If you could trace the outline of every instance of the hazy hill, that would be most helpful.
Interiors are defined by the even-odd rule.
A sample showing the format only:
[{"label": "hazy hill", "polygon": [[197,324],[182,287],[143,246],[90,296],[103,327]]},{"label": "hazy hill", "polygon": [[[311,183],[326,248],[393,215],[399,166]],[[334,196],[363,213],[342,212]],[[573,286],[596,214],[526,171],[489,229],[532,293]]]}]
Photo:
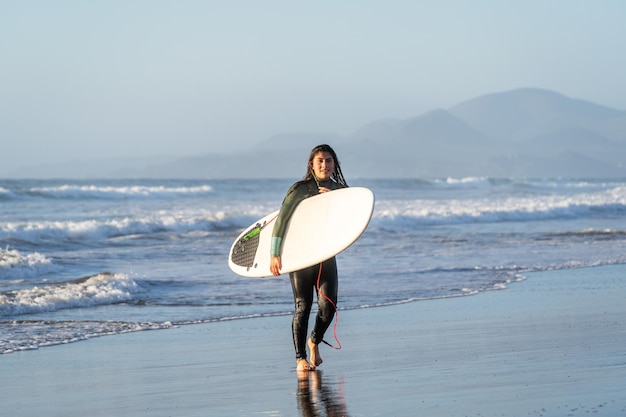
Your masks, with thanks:
[{"label": "hazy hill", "polygon": [[623,122],[626,112],[613,109],[582,100],[568,98],[558,93],[546,90],[528,88],[506,92],[490,94],[470,100],[453,107],[450,111],[454,115],[476,129],[496,139],[507,142],[521,142],[535,137],[535,136],[573,127],[585,128],[603,134],[610,134],[612,139],[626,142],[626,130],[619,131],[612,128],[610,124]]},{"label": "hazy hill", "polygon": [[422,115],[404,120],[386,120],[372,123],[356,131],[346,143],[354,145],[347,153],[356,155],[349,157],[351,168],[357,169],[357,175],[363,176],[359,168],[368,167],[367,172],[373,175],[384,177],[411,176],[457,176],[481,171],[488,156],[495,156],[501,148],[499,142],[479,132],[447,111],[443,110],[433,110]]},{"label": "hazy hill", "polygon": [[[161,162],[152,161],[130,165],[115,160],[99,165],[108,167],[107,173],[97,172],[102,177],[224,178],[297,178],[303,176],[308,152],[316,144],[329,143],[337,150],[346,176],[350,178],[481,176],[504,177],[512,176],[523,177],[553,176],[576,177],[626,177],[626,111],[620,111],[586,101],[569,98],[553,91],[528,88],[486,95],[461,103],[447,110],[438,109],[406,119],[388,119],[373,121],[346,137],[330,134],[302,133],[286,133],[259,140],[258,144],[246,152],[224,154],[214,153]],[[38,176],[57,177],[91,176],[87,170],[78,176],[75,169],[67,176],[68,164],[40,168]],[[14,176],[32,176],[32,168]]]},{"label": "hazy hill", "polygon": [[[365,160],[378,158],[390,163],[377,175],[392,176],[398,174],[433,177],[450,176],[584,176],[604,177],[626,176],[626,129],[620,130],[626,119],[626,112],[612,109],[581,100],[571,99],[551,91],[536,89],[520,89],[507,92],[486,95],[460,104],[447,111],[437,110],[406,120],[383,120],[371,123],[356,131],[350,139],[357,146],[376,150],[365,154],[357,152]],[[366,161],[356,166],[368,165]]]}]

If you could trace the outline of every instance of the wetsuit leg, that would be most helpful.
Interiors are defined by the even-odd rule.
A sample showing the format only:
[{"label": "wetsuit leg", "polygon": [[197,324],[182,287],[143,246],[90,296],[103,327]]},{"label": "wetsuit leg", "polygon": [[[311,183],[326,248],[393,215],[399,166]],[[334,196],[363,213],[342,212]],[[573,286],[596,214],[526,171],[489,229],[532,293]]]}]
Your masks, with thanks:
[{"label": "wetsuit leg", "polygon": [[[320,271],[320,264],[290,273],[290,277],[294,298],[295,310],[292,323],[294,345],[297,359],[307,359],[306,345],[309,317],[312,308],[314,291],[317,286],[318,275]],[[318,312],[311,336],[313,343],[319,344],[322,340],[326,331],[332,322],[337,301],[338,279],[335,257],[323,262],[320,280],[320,290],[326,297],[318,293]],[[325,298],[331,298],[332,304]]]},{"label": "wetsuit leg", "polygon": [[[337,271],[336,260],[334,257],[322,263],[322,268],[320,282],[320,286],[318,294],[318,312],[316,318],[315,325],[311,334],[311,339],[313,343],[318,344],[322,341],[325,333],[332,322],[334,316],[337,303],[338,285],[338,276]],[[319,274],[319,265],[318,265],[315,279],[317,282],[317,274]],[[332,302],[327,299],[333,300]]]},{"label": "wetsuit leg", "polygon": [[[314,279],[311,285],[313,274],[310,267],[303,270],[292,272],[289,274],[291,282],[294,299],[294,303],[295,309],[292,324],[293,339],[296,355],[296,359],[307,359],[306,346],[306,341],[308,329],[309,316],[313,302],[314,286]],[[317,266],[313,267],[317,270]]]}]

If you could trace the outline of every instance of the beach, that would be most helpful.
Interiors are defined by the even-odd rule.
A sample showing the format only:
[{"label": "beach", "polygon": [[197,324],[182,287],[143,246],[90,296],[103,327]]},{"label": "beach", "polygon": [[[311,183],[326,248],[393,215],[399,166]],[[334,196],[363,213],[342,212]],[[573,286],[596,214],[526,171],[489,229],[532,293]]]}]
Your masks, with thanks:
[{"label": "beach", "polygon": [[[0,355],[2,416],[324,416],[618,416],[626,413],[626,265],[596,267],[529,273],[524,281],[508,285],[507,289],[484,292],[473,296],[420,301],[393,306],[339,311],[337,334],[344,348],[338,351],[322,345],[323,363],[316,372],[296,374],[290,327],[291,316],[268,317],[211,323],[101,337],[80,342]],[[325,339],[334,343],[332,326]]]}]

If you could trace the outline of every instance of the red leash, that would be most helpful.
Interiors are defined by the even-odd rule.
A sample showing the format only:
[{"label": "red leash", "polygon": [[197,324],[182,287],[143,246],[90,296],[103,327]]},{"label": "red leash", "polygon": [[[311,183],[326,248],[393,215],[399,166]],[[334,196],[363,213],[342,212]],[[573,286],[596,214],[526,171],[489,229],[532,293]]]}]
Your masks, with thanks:
[{"label": "red leash", "polygon": [[338,345],[339,346],[335,346],[329,343],[324,340],[322,342],[334,349],[339,350],[343,347],[342,346],[337,336],[338,315],[338,311],[336,306],[334,302],[325,294],[321,290],[320,284],[322,269],[322,263],[320,263],[319,268],[317,281],[316,288],[317,286],[318,297],[319,299],[320,293],[333,307],[335,312],[334,335],[335,340]]}]

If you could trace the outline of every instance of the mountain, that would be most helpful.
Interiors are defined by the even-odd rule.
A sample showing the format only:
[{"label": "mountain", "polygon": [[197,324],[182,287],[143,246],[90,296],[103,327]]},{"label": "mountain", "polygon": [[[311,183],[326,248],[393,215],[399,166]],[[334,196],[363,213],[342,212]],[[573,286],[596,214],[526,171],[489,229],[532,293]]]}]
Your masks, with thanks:
[{"label": "mountain", "polygon": [[352,141],[364,144],[381,144],[393,146],[407,147],[411,150],[420,151],[427,149],[445,150],[449,146],[471,147],[476,146],[483,147],[495,144],[492,139],[474,129],[469,125],[446,110],[434,110],[419,116],[404,120],[377,122],[367,125],[355,132],[351,137]]},{"label": "mountain", "polygon": [[[120,160],[99,164],[98,177],[196,178],[298,178],[304,175],[309,150],[319,143],[330,143],[336,150],[347,178],[450,177],[483,176],[498,177],[532,177],[551,176],[574,177],[626,177],[626,112],[582,100],[570,98],[553,91],[531,88],[525,88],[481,96],[461,103],[449,109],[437,109],[406,119],[384,119],[372,121],[346,137],[325,133],[285,133],[266,138],[245,152],[231,153],[215,153],[170,160],[166,162],[147,161],[124,165]],[[48,178],[67,171],[67,164],[43,168],[37,172],[47,172]],[[85,170],[81,177],[95,177]]]},{"label": "mountain", "polygon": [[490,94],[467,101],[453,107],[450,112],[457,117],[478,130],[496,139],[507,142],[519,142],[530,139],[535,136],[573,127],[585,128],[606,135],[610,138],[622,142],[626,142],[626,130],[619,131],[617,127],[613,128],[612,123],[623,124],[626,120],[626,112],[613,109],[582,100],[572,99],[552,91],[528,88],[506,92]]},{"label": "mountain", "polygon": [[[368,167],[367,172],[377,176],[409,176],[432,177],[461,176],[515,176],[626,177],[626,128],[626,113],[586,101],[568,98],[556,92],[538,89],[519,89],[511,91],[486,95],[462,103],[447,110],[435,110],[420,116],[404,120],[387,119],[373,122],[356,131],[350,138],[361,161],[357,168]],[[369,161],[384,161],[378,171]],[[366,153],[362,148],[371,150]]]},{"label": "mountain", "polygon": [[521,143],[527,152],[531,152],[537,155],[547,155],[556,153],[571,152],[586,156],[601,161],[605,161],[614,165],[618,165],[624,161],[624,152],[625,148],[624,144],[612,140],[586,128],[578,127],[567,127],[548,133],[538,135]]},{"label": "mountain", "polygon": [[359,167],[367,167],[368,176],[390,177],[405,176],[458,176],[470,171],[479,172],[486,157],[493,156],[501,148],[498,142],[476,130],[447,111],[438,109],[428,112],[420,116],[403,120],[387,120],[371,123],[356,131],[350,138],[349,143],[357,145],[350,152],[355,152],[360,162],[357,164],[357,173]]}]

